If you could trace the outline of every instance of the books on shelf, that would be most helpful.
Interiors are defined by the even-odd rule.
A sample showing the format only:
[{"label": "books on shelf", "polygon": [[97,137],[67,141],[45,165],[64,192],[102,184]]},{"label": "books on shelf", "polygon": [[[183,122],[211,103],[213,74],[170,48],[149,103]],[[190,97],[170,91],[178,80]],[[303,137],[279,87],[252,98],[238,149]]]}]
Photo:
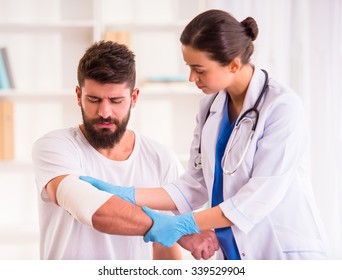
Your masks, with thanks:
[{"label": "books on shelf", "polygon": [[192,91],[193,86],[189,83],[187,81],[187,77],[183,75],[150,75],[145,79],[141,82],[140,86],[146,91],[152,93],[168,93],[166,92],[173,93],[187,93],[191,90]]},{"label": "books on shelf", "polygon": [[199,92],[198,88],[193,84],[186,81],[179,76],[178,78],[175,76],[168,76],[166,77],[159,77],[161,78],[155,77],[150,77],[141,82],[142,83],[138,85],[143,92],[151,94],[156,94],[160,95],[167,94],[194,94]]},{"label": "books on shelf", "polygon": [[181,75],[156,75],[148,76],[145,81],[145,82],[150,83],[186,83],[187,81],[187,76],[185,75],[179,74]]},{"label": "books on shelf", "polygon": [[9,89],[14,88],[14,83],[10,65],[8,55],[7,50],[5,47],[1,47],[0,50],[0,89]]},{"label": "books on shelf", "polygon": [[130,33],[127,31],[115,31],[107,30],[104,35],[104,40],[107,41],[111,41],[116,42],[120,44],[123,44],[130,48]]},{"label": "books on shelf", "polygon": [[0,160],[9,160],[14,159],[14,117],[13,104],[11,101],[7,100],[1,100],[0,98]]}]

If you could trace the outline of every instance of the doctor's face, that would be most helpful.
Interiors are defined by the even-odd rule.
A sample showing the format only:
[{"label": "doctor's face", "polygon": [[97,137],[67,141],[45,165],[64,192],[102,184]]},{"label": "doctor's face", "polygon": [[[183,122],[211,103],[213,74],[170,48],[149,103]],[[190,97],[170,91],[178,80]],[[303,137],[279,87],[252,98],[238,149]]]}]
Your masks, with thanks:
[{"label": "doctor's face", "polygon": [[83,119],[82,131],[85,133],[87,139],[94,148],[100,149],[113,148],[115,144],[117,144],[125,133],[130,116],[130,109],[135,106],[138,94],[138,89],[134,90],[132,94],[130,88],[125,84],[101,84],[93,80],[85,80],[85,84],[81,89],[77,86],[76,91],[78,99],[78,104],[80,105]]},{"label": "doctor's face", "polygon": [[206,94],[215,93],[228,87],[231,82],[231,75],[229,75],[230,71],[228,66],[223,66],[219,63],[209,58],[208,54],[205,52],[197,50],[189,46],[182,45],[183,58],[186,63],[190,68],[189,81],[196,83],[196,86]]}]

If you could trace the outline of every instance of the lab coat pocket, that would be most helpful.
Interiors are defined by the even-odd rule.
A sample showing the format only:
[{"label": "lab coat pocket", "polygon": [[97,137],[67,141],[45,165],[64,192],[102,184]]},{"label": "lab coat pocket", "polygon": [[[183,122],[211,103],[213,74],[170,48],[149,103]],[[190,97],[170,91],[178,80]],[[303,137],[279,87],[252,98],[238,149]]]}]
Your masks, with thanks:
[{"label": "lab coat pocket", "polygon": [[326,255],[325,247],[323,242],[315,233],[309,234],[303,234],[303,232],[283,226],[277,225],[275,229],[282,252],[283,256],[283,259],[293,260],[298,259],[308,259],[306,260],[325,259]]}]

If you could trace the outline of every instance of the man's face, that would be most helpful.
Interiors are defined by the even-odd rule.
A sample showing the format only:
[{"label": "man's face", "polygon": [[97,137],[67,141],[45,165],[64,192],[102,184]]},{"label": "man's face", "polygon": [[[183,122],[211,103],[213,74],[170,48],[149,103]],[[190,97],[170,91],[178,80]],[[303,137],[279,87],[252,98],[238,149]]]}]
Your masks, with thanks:
[{"label": "man's face", "polygon": [[78,102],[81,108],[83,120],[83,126],[87,139],[92,146],[97,149],[105,149],[112,148],[120,141],[126,130],[130,115],[131,108],[134,107],[137,99],[138,89],[134,90],[132,94],[130,88],[125,84],[101,84],[93,80],[86,80],[84,85],[81,89],[77,87],[76,90],[78,98]]}]

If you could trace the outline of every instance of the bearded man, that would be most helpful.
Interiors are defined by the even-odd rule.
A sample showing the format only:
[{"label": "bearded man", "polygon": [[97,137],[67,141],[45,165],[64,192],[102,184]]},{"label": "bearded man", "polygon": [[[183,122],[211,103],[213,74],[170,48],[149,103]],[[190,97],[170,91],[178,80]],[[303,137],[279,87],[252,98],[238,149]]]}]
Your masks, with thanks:
[{"label": "bearded man", "polygon": [[[88,175],[117,185],[147,187],[164,185],[176,179],[184,170],[174,153],[158,143],[134,131],[127,129],[131,110],[137,103],[139,91],[135,86],[136,75],[134,54],[124,45],[111,42],[99,41],[90,46],[80,60],[78,67],[76,93],[84,122],[79,126],[48,132],[34,143],[32,154],[36,185],[38,190],[38,205],[40,225],[40,259],[119,259],[124,260],[157,259],[182,259],[179,244],[167,248],[158,243],[149,244],[143,241],[143,237],[152,225],[152,221],[139,207],[120,198],[92,187],[87,183],[79,179],[79,175]],[[205,240],[213,237],[211,232],[186,237],[179,243],[185,248],[191,251],[195,258],[212,255],[205,246]]]}]

